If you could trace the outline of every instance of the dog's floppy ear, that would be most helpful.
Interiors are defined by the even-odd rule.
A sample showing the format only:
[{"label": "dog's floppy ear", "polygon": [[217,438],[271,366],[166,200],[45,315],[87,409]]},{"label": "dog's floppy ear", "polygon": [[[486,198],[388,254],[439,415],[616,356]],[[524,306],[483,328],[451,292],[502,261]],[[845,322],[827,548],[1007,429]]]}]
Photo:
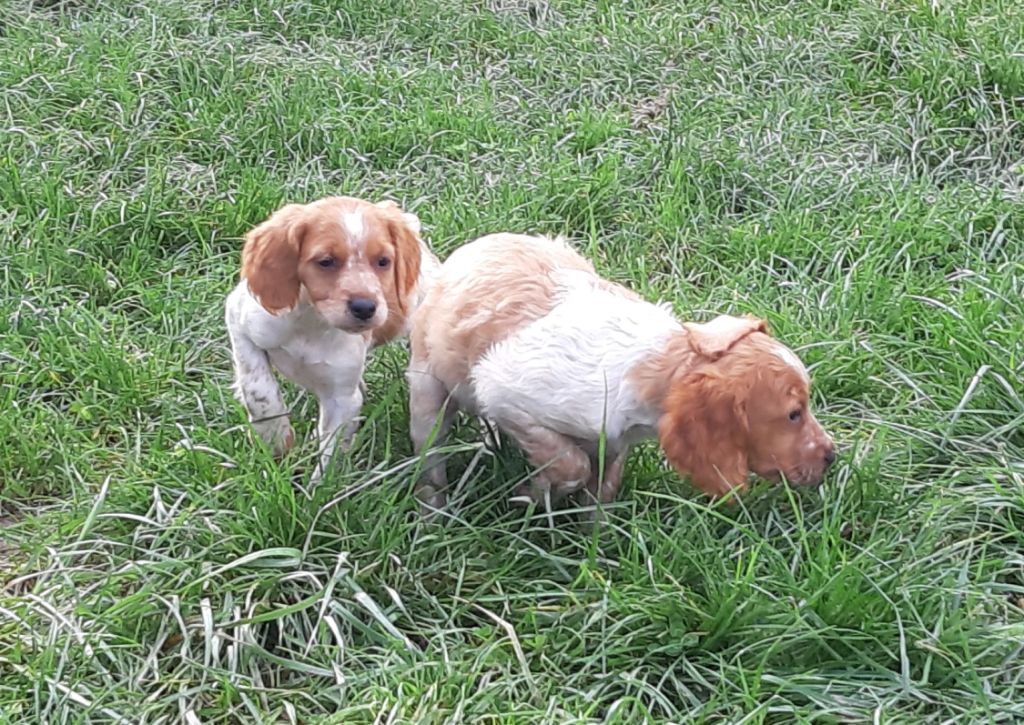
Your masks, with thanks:
[{"label": "dog's floppy ear", "polygon": [[693,349],[703,356],[712,360],[716,360],[726,353],[735,343],[754,332],[768,333],[767,321],[748,315],[738,317],[726,315],[721,315],[706,323],[685,323],[684,328],[688,333]]},{"label": "dog's floppy ear", "polygon": [[395,249],[394,272],[394,284],[397,303],[403,315],[409,312],[409,300],[418,283],[420,273],[422,249],[419,236],[420,224],[418,217],[414,214],[402,211],[394,205],[394,212],[388,221],[389,229]]},{"label": "dog's floppy ear", "polygon": [[421,224],[419,219],[416,214],[402,211],[396,202],[389,200],[385,200],[375,204],[379,208],[387,210],[395,210],[400,214],[407,227],[418,237],[421,233]]},{"label": "dog's floppy ear", "polygon": [[671,383],[663,414],[658,423],[659,442],[668,460],[680,474],[689,476],[694,485],[712,496],[722,496],[733,490],[740,492],[746,488],[748,472],[748,425],[742,394],[731,379],[710,364],[702,366],[691,373],[677,376]]},{"label": "dog's floppy ear", "polygon": [[280,209],[247,234],[242,256],[242,275],[247,281],[251,292],[268,312],[275,314],[290,310],[297,304],[300,288],[298,272],[298,260],[305,228],[302,218],[303,205],[291,204]]}]

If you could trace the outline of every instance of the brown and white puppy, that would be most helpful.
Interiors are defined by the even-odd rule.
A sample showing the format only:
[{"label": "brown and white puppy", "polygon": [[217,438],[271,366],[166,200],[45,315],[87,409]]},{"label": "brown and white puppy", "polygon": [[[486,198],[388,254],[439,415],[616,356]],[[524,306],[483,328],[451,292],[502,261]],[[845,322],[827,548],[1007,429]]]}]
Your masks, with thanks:
[{"label": "brown and white puppy", "polygon": [[226,299],[226,322],[233,353],[236,397],[243,403],[259,436],[281,456],[294,444],[294,434],[272,367],[318,397],[321,463],[313,478],[318,478],[330,458],[339,432],[343,447],[349,444],[356,429],[355,420],[362,403],[361,379],[368,350],[407,333],[410,315],[419,303],[438,261],[419,237],[419,219],[388,201],[375,204],[351,197],[330,197],[308,204],[288,204],[248,233],[242,255],[242,279]]},{"label": "brown and white puppy", "polygon": [[[656,436],[670,463],[704,492],[717,496],[746,488],[749,472],[771,479],[785,478],[793,484],[818,485],[835,457],[834,444],[810,411],[808,371],[794,353],[770,336],[762,319],[720,316],[704,324],[678,322],[667,306],[652,305],[624,287],[600,278],[590,263],[560,240],[496,233],[461,247],[444,263],[413,318],[409,372],[412,439],[417,452],[444,439],[458,409],[489,419],[517,443],[537,470],[527,492],[534,501],[547,503],[582,489],[591,501],[611,502],[617,494],[627,453],[638,440]],[[443,460],[428,452],[417,495],[428,510],[444,506],[447,483]],[[605,461],[597,460],[603,438]]]}]

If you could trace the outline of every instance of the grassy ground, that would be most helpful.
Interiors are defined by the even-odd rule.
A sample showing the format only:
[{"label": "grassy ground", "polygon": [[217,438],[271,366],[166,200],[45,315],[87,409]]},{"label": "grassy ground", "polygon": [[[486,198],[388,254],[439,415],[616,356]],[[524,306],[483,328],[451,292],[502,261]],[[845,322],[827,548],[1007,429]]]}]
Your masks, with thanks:
[{"label": "grassy ground", "polygon": [[[1012,0],[755,2],[482,0],[35,2],[0,3],[0,523],[0,712],[11,722],[423,722],[848,722],[1009,722],[1024,719],[1024,206],[1024,8]],[[820,492],[758,486],[740,507],[714,507],[668,471],[652,446],[633,455],[611,525],[593,536],[565,515],[550,523],[509,507],[506,498],[526,468],[513,451],[484,452],[466,425],[452,469],[466,472],[447,527],[423,527],[414,516],[401,346],[375,356],[360,445],[339,471],[309,495],[291,479],[313,456],[311,443],[278,466],[249,438],[243,413],[232,399],[220,303],[236,277],[240,235],[280,204],[334,193],[393,198],[417,212],[441,256],[478,234],[499,230],[567,233],[610,275],[698,320],[724,311],[760,313],[813,367],[816,406],[841,445],[841,461]],[[315,408],[292,390],[300,433],[309,434]]]}]

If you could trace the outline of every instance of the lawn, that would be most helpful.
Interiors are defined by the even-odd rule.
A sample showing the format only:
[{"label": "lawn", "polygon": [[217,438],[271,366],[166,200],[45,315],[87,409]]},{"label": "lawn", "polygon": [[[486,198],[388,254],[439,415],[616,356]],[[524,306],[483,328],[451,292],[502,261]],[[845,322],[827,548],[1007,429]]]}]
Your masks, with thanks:
[{"label": "lawn", "polygon": [[[0,30],[0,722],[388,722],[427,723],[716,722],[1021,722],[1024,704],[1024,5],[1012,0],[820,0],[816,2],[545,0],[144,0],[1,0]],[[840,446],[839,462],[819,491],[758,484],[738,506],[712,504],[668,469],[652,444],[635,451],[607,526],[590,532],[571,511],[548,518],[508,504],[527,467],[513,449],[487,450],[470,422],[457,428],[449,469],[460,484],[445,524],[421,524],[414,501],[402,344],[378,351],[369,368],[365,420],[355,448],[315,490],[307,485],[316,401],[287,388],[302,446],[279,464],[255,441],[233,396],[221,303],[236,279],[242,235],[281,204],[340,193],[396,201],[416,212],[440,257],[480,234],[501,230],[566,234],[607,275],[697,321],[725,312],[759,314],[812,367],[815,409]]]}]

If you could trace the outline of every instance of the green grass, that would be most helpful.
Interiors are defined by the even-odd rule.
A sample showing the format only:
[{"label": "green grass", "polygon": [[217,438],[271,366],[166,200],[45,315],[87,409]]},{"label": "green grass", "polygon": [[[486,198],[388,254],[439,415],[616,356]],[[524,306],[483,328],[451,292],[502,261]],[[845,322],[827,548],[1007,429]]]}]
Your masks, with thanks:
[{"label": "green grass", "polygon": [[[0,713],[4,722],[744,722],[1020,722],[1024,712],[1024,8],[1011,0],[755,2],[539,0],[216,1],[3,0],[0,6],[0,642]],[[739,507],[714,506],[667,470],[653,445],[635,452],[608,526],[591,534],[570,515],[529,516],[506,501],[527,468],[513,451],[485,452],[471,425],[459,428],[451,471],[464,474],[447,526],[421,525],[414,504],[401,345],[379,352],[369,368],[366,419],[355,452],[313,493],[296,474],[312,460],[313,402],[289,388],[304,446],[279,466],[253,440],[232,396],[221,301],[236,278],[241,235],[280,204],[336,193],[395,199],[417,212],[440,255],[487,231],[566,233],[609,275],[697,320],[722,312],[761,314],[812,367],[818,412],[841,446],[841,461],[820,492],[758,485]]]}]

